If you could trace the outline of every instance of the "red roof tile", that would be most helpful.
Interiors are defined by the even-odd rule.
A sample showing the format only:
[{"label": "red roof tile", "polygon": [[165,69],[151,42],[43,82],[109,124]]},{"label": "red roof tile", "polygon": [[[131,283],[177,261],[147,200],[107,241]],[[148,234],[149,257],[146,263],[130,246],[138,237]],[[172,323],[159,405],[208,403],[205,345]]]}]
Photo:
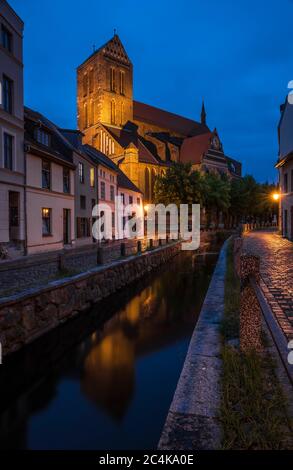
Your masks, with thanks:
[{"label": "red roof tile", "polygon": [[193,120],[163,110],[140,102],[134,101],[133,104],[134,120],[145,122],[156,125],[161,128],[173,131],[186,136],[191,136],[201,134],[210,130],[207,126]]},{"label": "red roof tile", "polygon": [[213,133],[207,131],[207,133],[200,135],[184,139],[183,143],[180,150],[180,161],[184,163],[191,162],[194,164],[200,164],[202,160],[203,155],[207,152],[210,146]]}]

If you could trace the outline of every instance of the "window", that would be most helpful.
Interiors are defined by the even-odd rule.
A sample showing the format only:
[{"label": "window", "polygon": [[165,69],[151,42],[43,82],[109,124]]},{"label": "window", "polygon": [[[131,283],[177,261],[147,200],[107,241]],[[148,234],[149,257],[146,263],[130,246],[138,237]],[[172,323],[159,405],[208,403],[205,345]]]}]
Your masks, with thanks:
[{"label": "window", "polygon": [[43,236],[47,236],[51,235],[51,221],[52,209],[48,208],[42,208],[42,234]]},{"label": "window", "polygon": [[124,95],[125,93],[125,75],[124,71],[120,71],[120,94]]},{"label": "window", "polygon": [[111,185],[110,188],[110,200],[113,201],[115,200],[115,195],[114,186]]},{"label": "window", "polygon": [[6,112],[11,113],[13,112],[13,81],[7,77],[3,75],[3,107]]},{"label": "window", "polygon": [[112,229],[116,228],[115,227],[115,214],[116,213],[112,212]]},{"label": "window", "polygon": [[2,26],[1,33],[2,41],[1,41],[4,48],[10,52],[12,52],[12,43],[13,37],[11,32],[3,25]]},{"label": "window", "polygon": [[100,187],[101,191],[100,198],[103,200],[105,200],[105,182],[101,182],[101,186]]},{"label": "window", "polygon": [[94,123],[94,103],[92,99],[90,102],[89,120],[89,125],[93,125]]},{"label": "window", "polygon": [[35,132],[35,137],[37,141],[43,145],[47,146],[48,147],[50,143],[50,137],[49,133],[40,128],[37,128]]},{"label": "window", "polygon": [[4,166],[6,169],[13,170],[13,151],[14,137],[6,133],[4,133]]},{"label": "window", "polygon": [[110,90],[113,92],[117,91],[116,90],[115,74],[115,70],[114,67],[111,67],[110,70]]},{"label": "window", "polygon": [[129,204],[133,204],[133,196],[129,196]]},{"label": "window", "polygon": [[88,108],[87,103],[84,103],[84,127],[87,128],[88,126]]},{"label": "window", "polygon": [[137,197],[137,205],[139,206],[141,202],[139,197],[138,199]]},{"label": "window", "polygon": [[91,204],[92,210],[94,208],[96,204],[96,200],[95,199],[91,199]]},{"label": "window", "polygon": [[83,184],[84,182],[84,164],[81,162],[78,163],[78,168],[79,182]]},{"label": "window", "polygon": [[94,89],[94,71],[92,68],[89,73],[89,89],[90,93],[92,93]]},{"label": "window", "polygon": [[115,124],[116,120],[116,105],[114,100],[112,100],[111,103],[111,124]]},{"label": "window", "polygon": [[82,195],[80,197],[80,209],[84,210],[85,208],[86,210],[86,196]]},{"label": "window", "polygon": [[45,189],[50,189],[51,185],[51,167],[50,163],[44,160],[42,160],[42,188]]},{"label": "window", "polygon": [[85,73],[83,77],[83,92],[84,96],[86,96],[88,91],[88,75]]},{"label": "window", "polygon": [[121,107],[120,120],[120,125],[122,126],[124,122],[124,103],[121,103]]},{"label": "window", "polygon": [[90,186],[93,187],[95,186],[95,170],[94,168],[90,168]]},{"label": "window", "polygon": [[288,175],[286,172],[284,175],[284,192],[287,193],[288,191]]},{"label": "window", "polygon": [[88,219],[84,217],[78,217],[77,220],[77,237],[79,238],[88,237],[90,234],[90,226],[89,219]]},{"label": "window", "polygon": [[120,195],[122,199],[123,204],[125,204],[125,197],[124,193],[121,193]]},{"label": "window", "polygon": [[63,170],[63,192],[66,193],[70,193],[70,171],[69,169],[64,167]]}]

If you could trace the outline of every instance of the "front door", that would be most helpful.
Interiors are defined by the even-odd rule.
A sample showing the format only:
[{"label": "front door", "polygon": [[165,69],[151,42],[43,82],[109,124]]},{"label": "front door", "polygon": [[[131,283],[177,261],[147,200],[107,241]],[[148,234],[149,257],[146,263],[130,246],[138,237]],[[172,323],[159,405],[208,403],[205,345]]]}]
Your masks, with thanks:
[{"label": "front door", "polygon": [[63,209],[63,239],[64,245],[66,245],[70,243],[70,209]]},{"label": "front door", "polygon": [[19,207],[20,201],[19,192],[11,191],[9,191],[9,237],[10,241],[15,241],[19,240]]}]

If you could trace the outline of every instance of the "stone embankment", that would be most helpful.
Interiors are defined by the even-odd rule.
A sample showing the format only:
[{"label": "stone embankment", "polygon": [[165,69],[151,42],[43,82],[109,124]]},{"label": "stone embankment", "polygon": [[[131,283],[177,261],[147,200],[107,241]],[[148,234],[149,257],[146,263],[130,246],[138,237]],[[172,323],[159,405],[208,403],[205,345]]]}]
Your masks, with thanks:
[{"label": "stone embankment", "polygon": [[80,274],[50,282],[44,287],[38,287],[0,300],[0,339],[3,355],[13,352],[73,317],[82,312],[86,312],[94,304],[125,286],[142,277],[174,257],[181,250],[181,244],[177,241],[140,254],[133,255],[104,266],[97,266]]}]

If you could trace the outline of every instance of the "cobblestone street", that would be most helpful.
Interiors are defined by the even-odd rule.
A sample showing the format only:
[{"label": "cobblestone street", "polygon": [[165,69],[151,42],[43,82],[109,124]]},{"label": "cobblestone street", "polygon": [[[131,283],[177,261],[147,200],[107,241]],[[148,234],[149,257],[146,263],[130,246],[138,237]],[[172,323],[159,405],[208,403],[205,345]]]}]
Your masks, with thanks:
[{"label": "cobblestone street", "polygon": [[261,286],[266,297],[281,327],[288,339],[293,339],[293,243],[283,238],[275,232],[269,231],[257,231],[246,234],[244,238],[244,250],[260,256],[261,282]]}]

